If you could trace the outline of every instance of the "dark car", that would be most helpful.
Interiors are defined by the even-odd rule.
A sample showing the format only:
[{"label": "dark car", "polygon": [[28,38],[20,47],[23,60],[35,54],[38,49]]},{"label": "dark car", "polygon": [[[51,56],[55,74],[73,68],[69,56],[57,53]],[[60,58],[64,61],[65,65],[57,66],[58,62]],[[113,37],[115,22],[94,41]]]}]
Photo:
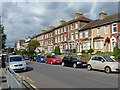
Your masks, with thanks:
[{"label": "dark car", "polygon": [[74,68],[81,67],[87,67],[87,63],[86,62],[81,60],[80,58],[76,57],[69,56],[65,56],[62,60],[62,66],[73,66]]},{"label": "dark car", "polygon": [[36,61],[37,57],[37,55],[31,55],[30,57],[30,61]]},{"label": "dark car", "polygon": [[36,59],[37,62],[45,62],[45,58],[46,60],[45,56],[42,55],[38,55]]},{"label": "dark car", "polygon": [[28,60],[29,59],[28,55],[23,55],[24,60]]}]

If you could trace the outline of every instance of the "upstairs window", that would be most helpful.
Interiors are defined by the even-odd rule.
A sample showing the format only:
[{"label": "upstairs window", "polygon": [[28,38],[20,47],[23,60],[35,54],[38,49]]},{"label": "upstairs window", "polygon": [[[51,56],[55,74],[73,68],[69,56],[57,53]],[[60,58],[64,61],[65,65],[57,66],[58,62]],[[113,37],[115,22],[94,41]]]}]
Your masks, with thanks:
[{"label": "upstairs window", "polygon": [[67,37],[67,36],[65,36],[64,39],[65,42]]},{"label": "upstairs window", "polygon": [[108,34],[108,26],[105,26],[105,34]]},{"label": "upstairs window", "polygon": [[100,28],[97,28],[97,35],[100,35]]},{"label": "upstairs window", "polygon": [[75,29],[78,29],[78,23],[75,23]]},{"label": "upstairs window", "polygon": [[58,29],[58,34],[60,34],[60,29]]},{"label": "upstairs window", "polygon": [[74,38],[74,34],[72,32],[71,36],[71,40],[75,39]]},{"label": "upstairs window", "polygon": [[64,32],[66,32],[66,25],[64,28]]},{"label": "upstairs window", "polygon": [[77,40],[78,38],[78,34],[77,32],[75,37],[76,37]]},{"label": "upstairs window", "polygon": [[117,23],[113,23],[112,26],[112,34],[117,33]]},{"label": "upstairs window", "polygon": [[63,28],[61,28],[61,33],[63,33]]},{"label": "upstairs window", "polygon": [[83,33],[81,31],[80,33],[80,38],[82,38],[83,37]]},{"label": "upstairs window", "polygon": [[58,42],[60,42],[60,37],[58,37]]},{"label": "upstairs window", "polygon": [[55,30],[55,34],[57,35],[57,30]]},{"label": "upstairs window", "polygon": [[71,30],[73,30],[73,24],[71,24]]},{"label": "upstairs window", "polygon": [[85,31],[85,38],[89,37],[88,36],[88,31]]},{"label": "upstairs window", "polygon": [[61,42],[63,42],[63,35],[61,38]]}]

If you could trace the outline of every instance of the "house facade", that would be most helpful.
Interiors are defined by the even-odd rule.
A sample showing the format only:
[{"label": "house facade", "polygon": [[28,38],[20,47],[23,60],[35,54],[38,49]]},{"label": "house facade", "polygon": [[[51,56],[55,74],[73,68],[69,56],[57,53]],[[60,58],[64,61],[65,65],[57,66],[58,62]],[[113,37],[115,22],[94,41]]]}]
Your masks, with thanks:
[{"label": "house facade", "polygon": [[87,18],[83,16],[82,12],[78,11],[75,14],[75,18],[71,20],[66,22],[66,20],[64,19],[60,19],[60,25],[58,26],[51,25],[49,26],[49,30],[44,29],[40,30],[43,32],[39,33],[41,34],[35,35],[30,39],[33,40],[38,40],[40,44],[40,47],[38,47],[38,50],[42,51],[42,50],[46,52],[44,53],[49,53],[53,52],[55,47],[58,46],[60,47],[61,53],[73,52],[73,53],[77,52],[76,53],[82,52],[82,50],[86,51],[87,52],[90,48],[94,49],[95,52],[99,51],[104,52],[113,52],[113,48],[117,45],[119,45],[120,29],[120,18],[118,17],[120,14],[120,13],[115,14],[108,16],[103,10],[99,15],[99,19],[95,20],[92,20]]}]

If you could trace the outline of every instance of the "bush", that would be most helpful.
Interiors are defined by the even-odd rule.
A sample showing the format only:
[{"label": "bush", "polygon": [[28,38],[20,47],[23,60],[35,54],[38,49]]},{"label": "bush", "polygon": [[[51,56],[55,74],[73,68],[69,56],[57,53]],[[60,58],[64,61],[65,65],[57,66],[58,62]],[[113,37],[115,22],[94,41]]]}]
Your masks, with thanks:
[{"label": "bush", "polygon": [[85,53],[85,51],[83,49],[81,53]]},{"label": "bush", "polygon": [[90,54],[94,52],[95,51],[91,48],[92,49],[89,49],[87,53],[91,53]]},{"label": "bush", "polygon": [[60,49],[58,45],[57,48],[56,46],[54,51],[55,55],[60,55],[61,53],[60,54]]},{"label": "bush", "polygon": [[120,53],[120,48],[119,50],[118,46],[119,45],[115,46],[113,52],[113,54],[116,58]]}]

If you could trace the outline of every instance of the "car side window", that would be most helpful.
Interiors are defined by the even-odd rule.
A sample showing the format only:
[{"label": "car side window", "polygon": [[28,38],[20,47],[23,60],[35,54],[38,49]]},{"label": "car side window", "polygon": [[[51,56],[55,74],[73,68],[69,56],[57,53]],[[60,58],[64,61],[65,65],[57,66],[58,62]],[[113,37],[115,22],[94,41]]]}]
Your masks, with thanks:
[{"label": "car side window", "polygon": [[100,61],[104,58],[100,57],[96,57],[98,58],[95,60]]},{"label": "car side window", "polygon": [[92,60],[96,60],[96,57],[93,57]]}]

